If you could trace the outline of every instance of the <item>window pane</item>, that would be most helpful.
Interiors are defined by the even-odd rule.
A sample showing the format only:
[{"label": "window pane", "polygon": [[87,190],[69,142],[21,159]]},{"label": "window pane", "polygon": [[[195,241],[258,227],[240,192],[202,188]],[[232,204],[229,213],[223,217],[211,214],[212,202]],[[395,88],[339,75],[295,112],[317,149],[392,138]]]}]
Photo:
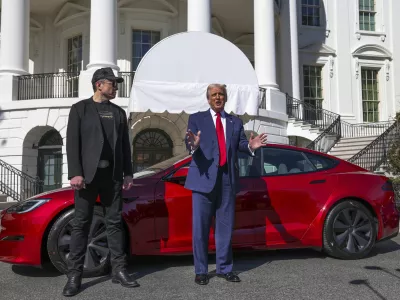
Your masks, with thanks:
[{"label": "window pane", "polygon": [[363,122],[379,122],[379,89],[378,74],[378,70],[373,69],[363,68],[361,72],[362,101],[363,117]]},{"label": "window pane", "polygon": [[311,172],[317,169],[303,156],[302,152],[282,149],[267,148],[263,148],[263,175],[267,176],[282,175]]},{"label": "window pane", "polygon": [[320,26],[320,1],[318,0],[309,0],[307,1],[302,1],[301,14],[302,12],[302,24],[308,26]]},{"label": "window pane", "polygon": [[133,30],[132,35],[132,63],[131,65],[132,71],[136,71],[136,69],[141,59],[147,53],[150,48],[160,41],[160,32],[156,31],[142,30]]}]

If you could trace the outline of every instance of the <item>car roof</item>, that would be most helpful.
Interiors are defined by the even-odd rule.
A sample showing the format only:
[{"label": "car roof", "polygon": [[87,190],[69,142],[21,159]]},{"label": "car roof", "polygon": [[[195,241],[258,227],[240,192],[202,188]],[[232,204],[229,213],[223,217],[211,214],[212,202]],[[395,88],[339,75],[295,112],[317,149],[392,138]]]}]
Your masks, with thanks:
[{"label": "car roof", "polygon": [[277,148],[290,150],[301,151],[310,153],[327,157],[328,158],[334,159],[342,161],[340,158],[321,152],[313,150],[306,148],[288,145],[287,144],[273,143],[269,143],[265,146],[262,147],[265,148]]}]

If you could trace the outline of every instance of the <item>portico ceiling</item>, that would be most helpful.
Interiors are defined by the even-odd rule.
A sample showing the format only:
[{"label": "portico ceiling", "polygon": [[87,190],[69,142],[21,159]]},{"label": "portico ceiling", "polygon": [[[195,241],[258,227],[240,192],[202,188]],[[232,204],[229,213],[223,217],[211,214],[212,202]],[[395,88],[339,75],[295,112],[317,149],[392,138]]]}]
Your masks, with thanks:
[{"label": "portico ceiling", "polygon": [[60,9],[62,5],[69,1],[67,0],[31,0],[31,5],[30,3],[31,9],[31,13],[37,14],[41,14],[52,13]]},{"label": "portico ceiling", "polygon": [[254,12],[253,0],[212,0],[212,14],[216,16],[220,21],[223,25],[224,29],[233,32],[254,32],[254,16],[253,18]]},{"label": "portico ceiling", "polygon": [[[212,6],[212,14],[218,18],[224,29],[231,32],[246,33],[250,33],[254,31],[253,0],[211,0]],[[77,0],[73,1],[63,0],[31,0],[31,13],[38,14],[54,13],[59,11],[66,2],[70,2],[90,7],[90,0]],[[176,2],[168,0],[172,5]]]}]

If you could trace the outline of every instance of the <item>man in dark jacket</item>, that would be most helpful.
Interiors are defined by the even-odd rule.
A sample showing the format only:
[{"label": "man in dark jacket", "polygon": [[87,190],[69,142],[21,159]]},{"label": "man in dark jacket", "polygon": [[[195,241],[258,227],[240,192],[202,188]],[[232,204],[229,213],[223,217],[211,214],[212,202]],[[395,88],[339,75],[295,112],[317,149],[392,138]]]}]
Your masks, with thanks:
[{"label": "man in dark jacket", "polygon": [[140,285],[126,272],[126,256],[124,244],[125,240],[122,221],[122,201],[121,197],[122,189],[130,189],[132,185],[132,168],[127,119],[125,111],[109,101],[115,98],[118,89],[117,84],[123,82],[122,78],[115,76],[111,68],[103,68],[95,71],[92,80],[94,94],[91,98],[80,101],[72,106],[70,111],[67,132],[67,145],[68,175],[71,186],[75,191],[75,213],[72,226],[70,252],[67,263],[68,267],[68,280],[63,291],[63,296],[72,296],[78,293],[80,289],[84,263],[87,250],[88,236],[96,200],[99,195],[104,209],[108,247],[110,252],[113,277],[112,281],[126,287],[135,287]]}]

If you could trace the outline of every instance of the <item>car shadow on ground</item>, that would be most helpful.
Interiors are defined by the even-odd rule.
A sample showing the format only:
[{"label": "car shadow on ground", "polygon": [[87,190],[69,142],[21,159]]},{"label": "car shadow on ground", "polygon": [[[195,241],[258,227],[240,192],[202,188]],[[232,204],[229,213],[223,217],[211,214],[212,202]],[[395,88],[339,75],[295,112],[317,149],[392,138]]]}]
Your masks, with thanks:
[{"label": "car shadow on ground", "polygon": [[[309,249],[289,249],[291,250],[246,251],[234,252],[234,268],[233,272],[237,274],[253,270],[263,265],[268,264],[274,261],[284,260],[325,259],[327,256],[320,252]],[[183,256],[155,257],[135,257],[130,260],[129,269],[128,268],[129,273],[137,279],[139,279],[153,273],[159,272],[170,268],[181,267],[192,267],[194,273],[193,258],[190,254]],[[215,254],[209,254],[209,265],[215,265]],[[210,269],[209,274],[211,278],[216,275],[216,269]]]},{"label": "car shadow on ground", "polygon": [[392,240],[388,240],[384,241],[377,243],[366,258],[373,257],[378,255],[385,254],[393,252],[400,250],[400,245],[396,242]]}]

